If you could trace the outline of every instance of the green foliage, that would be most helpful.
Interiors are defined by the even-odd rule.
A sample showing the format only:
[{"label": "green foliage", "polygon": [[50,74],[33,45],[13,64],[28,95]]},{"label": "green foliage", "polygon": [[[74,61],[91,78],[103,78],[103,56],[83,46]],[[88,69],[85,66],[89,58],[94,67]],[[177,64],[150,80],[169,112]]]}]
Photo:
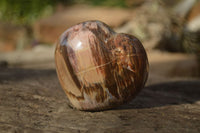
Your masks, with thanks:
[{"label": "green foliage", "polygon": [[125,0],[77,0],[77,2],[80,2],[89,4],[99,6],[107,6],[122,7],[127,7]]},{"label": "green foliage", "polygon": [[69,5],[70,4],[77,4],[75,3],[82,4],[87,4],[103,6],[111,6],[122,7],[126,7],[126,4],[124,0],[73,0],[75,1],[69,0],[0,0],[0,21],[7,21],[19,24],[30,24],[40,17],[46,16],[51,14],[53,11],[56,4],[60,3]]},{"label": "green foliage", "polygon": [[33,21],[39,17],[50,14],[53,10],[54,5],[58,3],[59,2],[65,3],[70,1],[62,0],[0,0],[0,20],[7,21],[11,21],[15,23],[28,24],[32,23]]}]

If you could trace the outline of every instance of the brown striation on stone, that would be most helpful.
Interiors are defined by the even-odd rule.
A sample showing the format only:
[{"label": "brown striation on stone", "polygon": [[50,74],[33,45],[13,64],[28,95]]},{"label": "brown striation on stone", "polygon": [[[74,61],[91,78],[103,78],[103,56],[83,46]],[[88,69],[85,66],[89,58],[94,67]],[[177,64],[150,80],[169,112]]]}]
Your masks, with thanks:
[{"label": "brown striation on stone", "polygon": [[57,72],[61,85],[66,93],[69,99],[75,108],[82,110],[100,110],[107,109],[112,107],[129,101],[143,88],[148,76],[148,61],[146,53],[142,45],[138,39],[133,36],[125,34],[119,33],[121,34],[116,33],[105,24],[99,21],[88,21],[76,25],[70,28],[62,34],[59,42],[56,47],[55,56]]}]

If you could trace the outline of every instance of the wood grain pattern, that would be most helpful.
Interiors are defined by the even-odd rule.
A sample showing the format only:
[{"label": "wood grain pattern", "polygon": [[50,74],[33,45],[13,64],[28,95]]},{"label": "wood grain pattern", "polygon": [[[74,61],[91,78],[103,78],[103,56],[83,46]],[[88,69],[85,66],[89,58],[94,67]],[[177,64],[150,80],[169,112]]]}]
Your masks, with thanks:
[{"label": "wood grain pattern", "polygon": [[105,24],[99,21],[88,21],[76,25],[70,28],[65,32],[61,35],[59,43],[57,45],[55,53],[55,57],[57,72],[61,85],[68,97],[74,107],[81,110],[100,110],[107,109],[112,107],[129,101],[143,88],[148,76],[148,61],[147,56],[145,50],[142,45],[138,39],[131,35],[124,34],[120,33],[121,34],[116,33]]}]

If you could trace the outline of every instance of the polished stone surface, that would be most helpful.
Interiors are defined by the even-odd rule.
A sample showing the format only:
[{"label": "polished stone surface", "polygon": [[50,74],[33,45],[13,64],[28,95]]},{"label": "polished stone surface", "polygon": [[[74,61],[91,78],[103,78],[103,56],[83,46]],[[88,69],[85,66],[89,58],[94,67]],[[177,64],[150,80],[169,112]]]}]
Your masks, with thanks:
[{"label": "polished stone surface", "polygon": [[139,40],[135,37],[131,35],[119,33],[116,33],[105,24],[99,21],[88,21],[76,25],[72,27],[67,30],[61,35],[60,39],[57,44],[55,54],[56,68],[57,72],[61,85],[68,97],[73,106],[78,109],[83,110],[100,110],[107,109],[112,107],[129,101],[143,88],[148,76],[148,61],[147,56],[145,50]]}]

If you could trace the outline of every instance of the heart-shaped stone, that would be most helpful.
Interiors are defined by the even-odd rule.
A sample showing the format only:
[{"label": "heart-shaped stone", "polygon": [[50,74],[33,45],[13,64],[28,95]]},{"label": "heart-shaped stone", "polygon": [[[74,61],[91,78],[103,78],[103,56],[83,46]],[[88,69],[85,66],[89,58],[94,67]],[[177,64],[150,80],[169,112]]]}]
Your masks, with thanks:
[{"label": "heart-shaped stone", "polygon": [[70,28],[64,32],[61,36],[59,41],[56,46],[55,55],[56,68],[57,72],[61,85],[73,106],[80,110],[88,110],[92,111],[99,110],[108,109],[120,104],[130,101],[144,86],[148,76],[148,61],[146,53],[144,48],[139,40],[135,37],[131,35],[120,33],[116,33],[108,26],[102,22],[98,21],[88,21],[76,25]]}]

